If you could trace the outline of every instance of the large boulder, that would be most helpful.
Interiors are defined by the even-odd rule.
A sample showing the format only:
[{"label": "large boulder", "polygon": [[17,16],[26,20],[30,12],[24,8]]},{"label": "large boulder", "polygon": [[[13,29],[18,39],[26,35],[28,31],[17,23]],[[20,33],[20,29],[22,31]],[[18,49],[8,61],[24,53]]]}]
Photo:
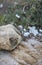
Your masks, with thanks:
[{"label": "large boulder", "polygon": [[8,50],[13,50],[21,41],[21,36],[16,32],[19,31],[15,28],[16,27],[10,24],[7,25],[1,26],[0,27],[0,51],[1,49]]},{"label": "large boulder", "polygon": [[0,65],[42,65],[42,42],[39,41],[33,37],[32,38],[25,41],[21,41],[21,42],[18,46],[17,48],[10,52],[3,50],[4,51],[0,51]]}]

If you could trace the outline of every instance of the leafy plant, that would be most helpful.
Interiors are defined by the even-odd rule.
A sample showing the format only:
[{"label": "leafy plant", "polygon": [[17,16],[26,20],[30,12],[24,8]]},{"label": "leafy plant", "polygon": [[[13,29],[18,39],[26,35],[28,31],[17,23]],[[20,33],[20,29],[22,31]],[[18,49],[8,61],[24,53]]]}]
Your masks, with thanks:
[{"label": "leafy plant", "polygon": [[[25,11],[26,13],[23,12],[23,9],[24,5],[20,4],[19,4],[14,7],[14,4],[10,4],[8,7],[7,11],[4,15],[0,15],[0,25],[4,24],[13,23],[17,25],[18,26],[19,25],[23,25],[26,29],[28,25],[33,25],[40,26],[42,29],[42,0],[27,0],[24,2],[28,2],[27,6],[29,3],[30,7],[29,9]],[[20,18],[19,20],[16,16],[17,13],[20,17]]]}]

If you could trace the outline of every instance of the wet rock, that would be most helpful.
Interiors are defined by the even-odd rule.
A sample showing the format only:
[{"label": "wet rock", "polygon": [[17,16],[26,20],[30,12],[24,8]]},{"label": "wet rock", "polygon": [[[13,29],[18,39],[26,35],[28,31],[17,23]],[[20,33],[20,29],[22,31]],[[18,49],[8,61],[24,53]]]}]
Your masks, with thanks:
[{"label": "wet rock", "polygon": [[28,32],[24,32],[23,36],[27,38],[29,38],[27,37],[31,34]]},{"label": "wet rock", "polygon": [[42,65],[42,59],[39,59],[37,63],[35,64],[38,65]]},{"label": "wet rock", "polygon": [[42,29],[39,29],[39,32],[42,33]]},{"label": "wet rock", "polygon": [[16,60],[12,58],[9,53],[4,52],[0,51],[0,65],[20,65],[15,61]]},{"label": "wet rock", "polygon": [[9,24],[8,25],[2,26],[0,26],[0,50],[3,49],[7,50],[11,50],[15,48],[20,42],[21,41],[21,37],[17,32],[17,30],[13,25]]},{"label": "wet rock", "polygon": [[42,34],[40,33],[36,36],[36,40],[37,38],[41,43],[42,41]]},{"label": "wet rock", "polygon": [[[37,40],[38,39],[32,38],[30,39],[27,40],[29,41],[22,41],[16,49],[10,52],[3,52],[2,54],[0,50],[0,65],[42,65],[42,46],[41,48],[42,44],[42,43]],[[13,40],[13,39],[12,38],[12,40]]]},{"label": "wet rock", "polygon": [[35,37],[38,33],[38,31],[35,26],[30,27],[30,25],[28,28],[30,33],[34,34]]},{"label": "wet rock", "polygon": [[[29,65],[27,64],[34,65],[32,64],[37,65],[34,63],[36,63],[40,62],[37,60],[41,58],[40,57],[42,58],[42,55],[40,53],[42,52],[38,51],[39,48],[34,47],[41,44],[41,43],[35,39],[31,38],[33,39],[29,39],[28,42],[21,42],[21,43],[15,51],[11,52],[11,54],[13,57],[14,59],[14,55],[16,60],[16,61],[22,65]],[[32,46],[33,45],[35,46]],[[41,49],[41,48],[40,47],[40,49]]]}]

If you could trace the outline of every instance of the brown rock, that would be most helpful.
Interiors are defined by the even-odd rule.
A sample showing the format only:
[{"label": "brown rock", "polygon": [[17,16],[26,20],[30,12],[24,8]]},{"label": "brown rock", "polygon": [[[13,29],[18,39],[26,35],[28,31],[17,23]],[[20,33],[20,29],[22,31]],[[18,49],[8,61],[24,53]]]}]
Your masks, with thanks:
[{"label": "brown rock", "polygon": [[0,26],[0,50],[3,49],[8,50],[12,50],[19,44],[21,40],[21,36],[18,34],[16,30],[17,30],[13,25],[9,24],[8,25],[2,26]]}]

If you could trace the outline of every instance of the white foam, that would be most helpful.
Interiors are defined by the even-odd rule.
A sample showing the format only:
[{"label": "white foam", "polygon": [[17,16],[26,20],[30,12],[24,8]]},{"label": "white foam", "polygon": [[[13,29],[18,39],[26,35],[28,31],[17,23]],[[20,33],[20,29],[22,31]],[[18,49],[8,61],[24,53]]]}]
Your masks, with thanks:
[{"label": "white foam", "polygon": [[42,29],[40,29],[39,30],[42,34]]},{"label": "white foam", "polygon": [[24,32],[23,36],[24,34],[25,38],[26,36],[27,38],[30,33],[28,32]]},{"label": "white foam", "polygon": [[28,27],[30,33],[33,33],[35,37],[38,33],[38,31],[35,27],[35,26],[31,27]]}]

